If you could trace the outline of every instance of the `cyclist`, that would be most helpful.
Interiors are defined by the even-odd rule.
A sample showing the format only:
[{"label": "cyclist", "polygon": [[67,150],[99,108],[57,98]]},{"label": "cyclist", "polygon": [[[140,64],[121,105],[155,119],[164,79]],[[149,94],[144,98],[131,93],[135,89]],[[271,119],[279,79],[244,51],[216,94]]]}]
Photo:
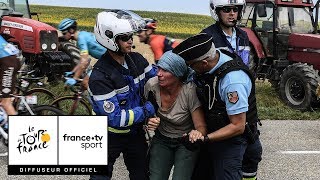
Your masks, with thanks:
[{"label": "cyclist", "polygon": [[[77,23],[75,19],[70,18],[66,18],[62,20],[58,26],[58,30],[62,32],[64,39],[68,40],[72,39],[77,41],[77,46],[80,50],[80,63],[71,71],[73,72],[67,72],[66,75],[73,74],[74,72],[74,74],[73,78],[70,78],[66,81],[66,85],[72,86],[72,85],[76,84],[76,79],[78,79],[87,68],[90,64],[90,60],[89,55],[90,55],[95,58],[98,59],[106,52],[106,49],[97,42],[93,33],[82,31],[77,30]],[[88,84],[89,76],[91,72],[87,72],[87,76],[84,78],[83,83],[84,86],[87,90]]]},{"label": "cyclist", "polygon": [[92,97],[94,110],[97,115],[108,116],[108,176],[91,176],[90,180],[105,179],[110,179],[112,175],[113,165],[122,152],[129,174],[130,180],[147,180],[147,161],[146,157],[147,151],[147,145],[143,128],[144,121],[148,118],[154,116],[155,111],[153,106],[149,101],[145,102],[142,101],[144,90],[144,86],[147,80],[156,75],[156,70],[141,54],[131,51],[133,43],[133,33],[139,28],[138,20],[134,19],[136,15],[129,11],[117,10],[111,10],[98,13],[94,30],[95,35],[98,42],[108,49],[106,53],[98,60],[93,69],[89,82],[89,91]]},{"label": "cyclist", "polygon": [[12,104],[12,102],[10,96],[14,91],[15,90],[16,78],[17,71],[20,69],[20,62],[16,55],[20,52],[19,51],[16,47],[9,43],[1,36],[0,37],[0,66],[1,88],[1,104],[4,110],[6,111],[7,115],[16,115],[16,111]]},{"label": "cyclist", "polygon": [[157,20],[149,18],[144,18],[145,22],[145,27],[138,31],[137,34],[139,38],[140,42],[144,42],[146,44],[150,45],[150,47],[154,54],[155,63],[157,63],[161,56],[167,51],[171,50],[179,44],[178,42],[163,35],[154,34],[157,27]]}]

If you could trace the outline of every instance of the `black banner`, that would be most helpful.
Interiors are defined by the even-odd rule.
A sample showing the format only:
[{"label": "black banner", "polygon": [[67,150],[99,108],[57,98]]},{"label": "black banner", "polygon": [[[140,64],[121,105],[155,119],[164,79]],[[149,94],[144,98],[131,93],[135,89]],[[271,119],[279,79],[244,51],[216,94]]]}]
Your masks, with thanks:
[{"label": "black banner", "polygon": [[8,165],[8,175],[107,175],[108,173],[108,166],[106,165]]}]

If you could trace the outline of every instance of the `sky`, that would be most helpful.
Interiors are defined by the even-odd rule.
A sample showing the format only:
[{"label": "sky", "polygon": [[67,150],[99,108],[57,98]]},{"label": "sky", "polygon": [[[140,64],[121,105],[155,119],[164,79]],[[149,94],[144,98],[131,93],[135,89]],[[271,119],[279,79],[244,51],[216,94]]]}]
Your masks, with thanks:
[{"label": "sky", "polygon": [[99,8],[110,9],[118,9],[139,10],[150,11],[169,12],[173,12],[193,14],[210,15],[209,8],[209,0],[29,0],[29,4],[45,5],[73,7]]}]

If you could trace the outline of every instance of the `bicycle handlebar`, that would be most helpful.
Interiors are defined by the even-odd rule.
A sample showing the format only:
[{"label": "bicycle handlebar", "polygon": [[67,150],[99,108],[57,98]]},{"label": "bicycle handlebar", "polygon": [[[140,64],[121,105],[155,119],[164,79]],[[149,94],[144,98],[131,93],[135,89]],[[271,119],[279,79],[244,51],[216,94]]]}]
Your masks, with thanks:
[{"label": "bicycle handlebar", "polygon": [[[83,79],[74,79],[76,80],[76,84],[72,86],[68,86],[72,92],[76,93],[80,93],[83,92],[82,87],[81,89],[81,84],[83,81]],[[65,80],[67,80],[73,77],[64,77]],[[77,88],[75,87],[79,87],[80,85],[80,90]]]}]

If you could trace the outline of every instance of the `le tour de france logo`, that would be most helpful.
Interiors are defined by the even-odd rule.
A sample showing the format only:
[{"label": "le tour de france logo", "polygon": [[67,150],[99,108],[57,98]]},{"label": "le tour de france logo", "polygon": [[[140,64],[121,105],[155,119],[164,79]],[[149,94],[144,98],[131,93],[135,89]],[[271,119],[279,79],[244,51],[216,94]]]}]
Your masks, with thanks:
[{"label": "le tour de france logo", "polygon": [[31,126],[29,126],[25,133],[23,133],[19,135],[18,144],[17,148],[20,154],[34,152],[32,151],[37,151],[45,149],[49,146],[50,136],[46,129],[35,129],[35,127]]}]

